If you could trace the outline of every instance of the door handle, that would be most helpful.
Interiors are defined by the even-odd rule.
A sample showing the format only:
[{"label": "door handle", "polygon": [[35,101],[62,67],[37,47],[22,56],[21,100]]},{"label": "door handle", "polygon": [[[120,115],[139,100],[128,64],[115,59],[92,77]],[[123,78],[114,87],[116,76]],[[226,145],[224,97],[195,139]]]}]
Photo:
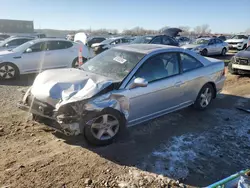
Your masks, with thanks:
[{"label": "door handle", "polygon": [[21,58],[21,56],[20,56],[16,56],[12,58],[17,59]]},{"label": "door handle", "polygon": [[184,84],[182,81],[177,82],[175,83],[175,87],[179,87]]}]

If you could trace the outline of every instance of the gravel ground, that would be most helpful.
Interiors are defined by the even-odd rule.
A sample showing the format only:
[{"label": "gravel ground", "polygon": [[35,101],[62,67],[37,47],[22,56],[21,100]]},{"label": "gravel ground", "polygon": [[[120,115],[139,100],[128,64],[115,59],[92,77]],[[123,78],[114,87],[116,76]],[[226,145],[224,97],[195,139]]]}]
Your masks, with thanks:
[{"label": "gravel ground", "polygon": [[27,89],[34,79],[34,75],[23,76],[20,81],[0,81],[0,103],[2,107],[0,111],[0,187],[168,187],[184,187],[182,183],[194,186],[204,186],[212,183],[235,172],[250,166],[249,156],[250,152],[249,144],[250,140],[250,114],[237,110],[236,106],[245,106],[250,108],[250,77],[233,76],[228,74],[224,90],[206,111],[198,112],[189,108],[170,114],[144,124],[130,128],[118,141],[111,145],[97,148],[89,146],[81,137],[67,137],[45,126],[30,120],[30,115],[17,109],[16,104],[22,95],[22,91]]}]

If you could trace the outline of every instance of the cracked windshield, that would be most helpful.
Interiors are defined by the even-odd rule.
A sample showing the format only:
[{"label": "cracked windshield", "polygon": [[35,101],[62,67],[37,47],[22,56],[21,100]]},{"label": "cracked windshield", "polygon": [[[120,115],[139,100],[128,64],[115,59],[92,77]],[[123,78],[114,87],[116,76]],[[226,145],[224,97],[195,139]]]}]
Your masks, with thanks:
[{"label": "cracked windshield", "polygon": [[67,188],[75,187],[98,188],[167,188],[171,187],[190,188],[197,187],[220,188],[250,188],[250,49],[249,0],[230,1],[166,0],[138,0],[134,1],[116,0],[103,1],[99,0],[51,0],[18,0],[6,1],[2,0],[0,18],[0,107],[0,188],[56,187]]}]

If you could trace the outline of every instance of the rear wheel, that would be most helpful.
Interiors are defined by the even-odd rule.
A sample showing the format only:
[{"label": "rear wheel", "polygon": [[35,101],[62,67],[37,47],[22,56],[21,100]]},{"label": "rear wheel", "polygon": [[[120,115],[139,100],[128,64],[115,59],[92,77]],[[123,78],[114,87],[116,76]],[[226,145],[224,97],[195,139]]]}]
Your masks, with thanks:
[{"label": "rear wheel", "polygon": [[[78,68],[79,67],[79,63],[78,56],[77,59],[76,57],[72,63],[72,68]],[[83,58],[83,62],[84,64],[87,60],[87,59],[83,57],[82,60]]]},{"label": "rear wheel", "polygon": [[215,93],[214,89],[212,85],[208,83],[209,84],[204,85],[200,91],[194,104],[194,108],[199,110],[203,110],[209,106],[215,94]]},{"label": "rear wheel", "polygon": [[14,64],[10,63],[4,63],[0,65],[0,79],[8,80],[17,78],[19,75],[19,71],[18,69]]},{"label": "rear wheel", "polygon": [[208,54],[208,53],[207,49],[203,49],[201,52],[202,57],[203,56],[207,56]]},{"label": "rear wheel", "polygon": [[226,48],[223,48],[221,54],[223,56],[225,56],[227,51]]}]

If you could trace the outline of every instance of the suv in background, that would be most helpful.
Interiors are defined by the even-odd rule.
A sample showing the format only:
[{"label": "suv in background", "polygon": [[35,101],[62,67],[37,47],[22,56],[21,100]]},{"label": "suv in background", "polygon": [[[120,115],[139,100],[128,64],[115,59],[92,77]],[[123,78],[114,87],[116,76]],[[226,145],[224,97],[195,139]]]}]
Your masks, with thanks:
[{"label": "suv in background", "polygon": [[139,44],[143,43],[146,44],[160,44],[164,45],[179,46],[179,42],[174,38],[167,35],[147,35],[145,36],[139,36],[130,43],[135,44]]},{"label": "suv in background", "polygon": [[0,50],[7,50],[12,49],[29,41],[34,39],[34,37],[23,37],[18,36],[14,37],[10,37],[0,43]]},{"label": "suv in background", "polygon": [[232,38],[225,41],[226,42],[229,44],[229,49],[231,49],[244,50],[247,46],[250,40],[250,36],[244,35],[234,35]]}]

